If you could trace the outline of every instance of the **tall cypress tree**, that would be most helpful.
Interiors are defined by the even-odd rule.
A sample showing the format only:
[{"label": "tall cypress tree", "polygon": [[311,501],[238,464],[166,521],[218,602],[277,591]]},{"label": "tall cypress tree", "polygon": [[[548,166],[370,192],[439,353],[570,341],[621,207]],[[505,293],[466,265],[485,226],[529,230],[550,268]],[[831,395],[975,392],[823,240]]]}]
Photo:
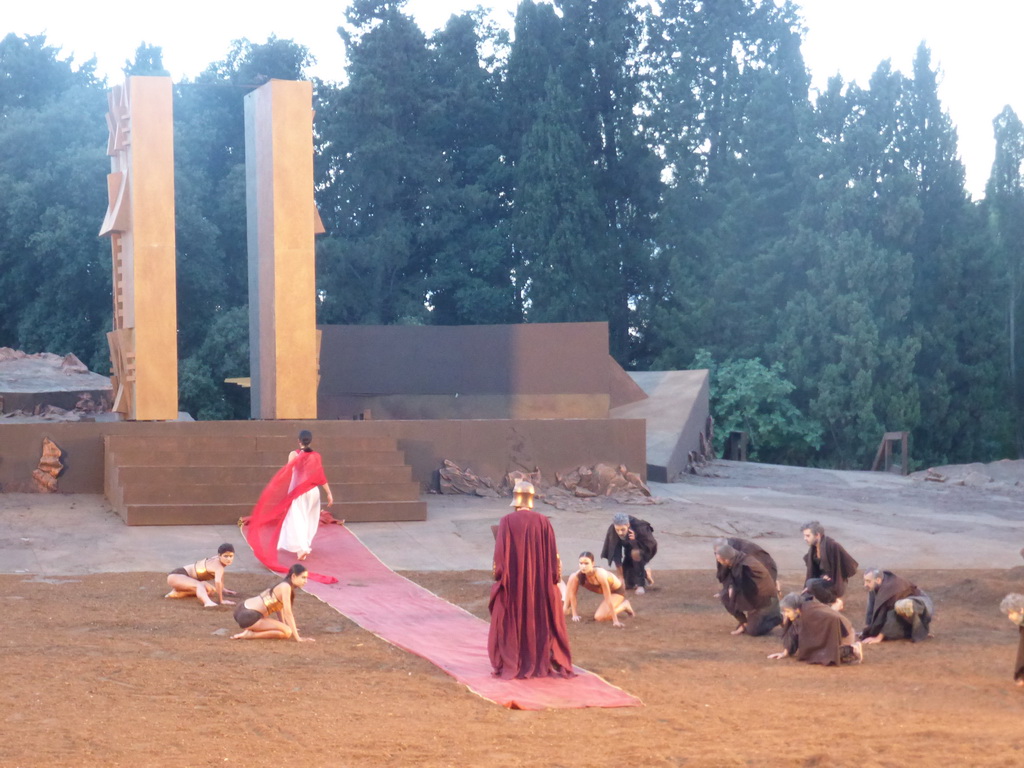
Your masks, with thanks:
[{"label": "tall cypress tree", "polygon": [[991,175],[987,184],[984,207],[992,240],[992,247],[1003,276],[1003,285],[995,294],[998,298],[995,304],[1002,307],[1004,330],[1002,336],[1006,370],[1012,395],[1014,442],[1017,456],[1024,456],[1024,372],[1021,367],[1024,344],[1021,339],[1022,321],[1024,317],[1024,124],[1008,105],[993,121],[996,144],[995,158]]},{"label": "tall cypress tree", "polygon": [[354,2],[347,15],[351,25],[342,30],[350,60],[348,84],[343,88],[322,92],[317,107],[321,157],[318,166],[319,202],[327,233],[318,243],[318,284],[322,299],[319,320],[331,323],[368,323],[425,322],[427,281],[440,232],[430,226],[432,198],[447,174],[433,131],[433,114],[438,97],[431,73],[431,58],[425,37],[412,19],[401,11],[403,2]]}]

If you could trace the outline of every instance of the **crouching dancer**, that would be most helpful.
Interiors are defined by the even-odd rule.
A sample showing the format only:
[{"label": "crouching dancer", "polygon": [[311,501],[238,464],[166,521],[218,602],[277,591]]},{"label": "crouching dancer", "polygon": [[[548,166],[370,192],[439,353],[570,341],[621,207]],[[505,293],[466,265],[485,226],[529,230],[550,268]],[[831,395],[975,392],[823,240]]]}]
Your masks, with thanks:
[{"label": "crouching dancer", "polygon": [[757,636],[766,634],[782,622],[777,593],[776,579],[762,561],[756,557],[738,551],[728,544],[718,544],[716,548],[715,555],[718,566],[718,578],[723,586],[719,596],[723,606],[738,622],[738,626],[732,631],[733,635],[745,634]]},{"label": "crouching dancer", "polygon": [[[180,598],[194,596],[206,607],[214,607],[218,604],[234,605],[233,601],[223,599],[225,594],[232,595],[236,593],[224,587],[224,569],[233,562],[235,551],[232,544],[224,543],[219,547],[217,556],[205,558],[188,565],[176,569],[167,576],[167,583],[172,590],[164,596],[168,598]],[[212,580],[216,602],[210,596],[210,584]]]},{"label": "crouching dancer", "polygon": [[863,660],[861,645],[857,640],[852,624],[843,614],[805,594],[789,593],[779,603],[784,620],[783,651],[769,655],[768,659],[779,659],[791,656],[797,660],[815,664],[832,665],[859,663]]},{"label": "crouching dancer", "polygon": [[615,574],[603,568],[595,567],[593,553],[586,551],[579,556],[579,570],[570,577],[567,584],[563,607],[565,611],[571,611],[572,621],[577,622],[581,621],[577,609],[577,597],[579,586],[600,595],[603,599],[593,617],[597,621],[606,621],[611,620],[614,627],[624,627],[618,618],[618,613],[625,612],[631,616],[636,615],[626,597],[624,581]]},{"label": "crouching dancer", "polygon": [[[285,639],[292,638],[300,642],[313,642],[313,638],[301,637],[294,618],[293,605],[296,590],[304,586],[308,579],[308,571],[304,565],[297,563],[290,567],[284,579],[256,596],[246,599],[234,610],[234,618],[243,631],[232,636],[232,639]],[[272,618],[271,614],[276,614],[278,618]]]}]

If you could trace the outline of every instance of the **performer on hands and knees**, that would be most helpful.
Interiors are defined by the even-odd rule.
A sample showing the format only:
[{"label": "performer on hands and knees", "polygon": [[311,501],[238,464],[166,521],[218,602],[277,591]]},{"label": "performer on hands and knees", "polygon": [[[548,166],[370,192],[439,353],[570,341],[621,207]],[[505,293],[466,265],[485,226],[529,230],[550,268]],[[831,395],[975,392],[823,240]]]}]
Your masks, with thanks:
[{"label": "performer on hands and knees", "polygon": [[802,525],[802,531],[805,542],[810,546],[808,552],[804,557],[806,567],[806,579],[822,578],[827,583],[834,597],[827,602],[834,603],[837,610],[843,610],[843,598],[849,578],[857,572],[858,562],[835,540],[825,535],[824,527],[816,520]]},{"label": "performer on hands and knees", "polygon": [[1019,642],[1014,667],[1014,679],[1017,686],[1024,686],[1024,595],[1017,593],[1010,593],[1000,603],[1000,610],[1005,613],[1010,621],[1019,627]]},{"label": "performer on hands and knees", "polygon": [[613,521],[607,532],[601,555],[610,565],[615,565],[619,576],[624,579],[626,589],[633,589],[638,596],[644,594],[646,585],[653,585],[653,576],[648,564],[657,552],[657,542],[653,535],[653,528],[650,523],[623,513],[618,513],[613,516]]},{"label": "performer on hands and knees", "polygon": [[[713,545],[714,551],[717,556],[718,549],[723,545],[728,545],[742,554],[751,555],[761,562],[768,570],[776,585],[776,590],[780,593],[780,585],[778,579],[778,570],[776,562],[769,553],[756,543],[737,537],[715,538]],[[724,566],[718,563],[717,570],[718,581],[722,581]]]},{"label": "performer on hands and knees", "polygon": [[857,640],[852,624],[844,615],[805,594],[790,593],[779,602],[784,619],[783,651],[769,655],[768,659],[780,659],[789,656],[811,664],[836,665],[861,662],[863,658],[861,645]]},{"label": "performer on hands and knees", "polygon": [[[167,576],[167,583],[171,590],[165,598],[178,598],[194,596],[206,607],[214,607],[218,604],[233,605],[233,601],[225,600],[223,595],[235,595],[236,593],[224,587],[224,569],[233,562],[235,555],[234,546],[228,542],[219,546],[217,556],[205,558],[174,570]],[[217,601],[210,597],[211,585]]]},{"label": "performer on hands and knees", "polygon": [[911,582],[890,572],[876,568],[870,568],[864,571],[864,586],[868,593],[868,601],[864,628],[860,635],[864,644],[878,643],[884,640],[907,639],[917,642],[928,638],[930,625],[934,610],[931,598]]},{"label": "performer on hands and knees", "polygon": [[497,529],[492,570],[495,582],[491,589],[489,608],[491,619],[488,640],[488,651],[494,675],[504,678],[574,677],[567,630],[558,585],[561,579],[561,568],[553,529],[548,518],[532,510],[535,490],[531,483],[520,479],[515,485],[512,505],[516,510],[501,519]]},{"label": "performer on hands and knees", "polygon": [[576,622],[581,621],[577,611],[577,595],[580,586],[603,597],[594,616],[595,621],[611,621],[614,627],[624,627],[618,618],[618,613],[625,612],[631,616],[636,615],[625,595],[625,585],[621,578],[601,567],[595,567],[593,553],[586,551],[579,556],[579,570],[569,578],[564,599],[564,611],[571,611],[572,620]]},{"label": "performer on hands and knees", "polygon": [[292,638],[300,642],[312,642],[314,638],[308,638],[300,636],[295,620],[293,610],[295,591],[305,585],[308,579],[308,571],[304,565],[297,563],[290,567],[284,579],[265,590],[258,595],[247,599],[237,606],[234,613],[234,618],[243,631],[232,636],[232,639],[285,639]]},{"label": "performer on hands and knees", "polygon": [[741,553],[727,543],[716,546],[716,560],[718,564],[718,577],[723,587],[719,595],[723,607],[738,621],[738,626],[732,631],[733,635],[746,634],[757,636],[766,634],[782,622],[777,592],[776,580],[763,562],[753,555]]}]

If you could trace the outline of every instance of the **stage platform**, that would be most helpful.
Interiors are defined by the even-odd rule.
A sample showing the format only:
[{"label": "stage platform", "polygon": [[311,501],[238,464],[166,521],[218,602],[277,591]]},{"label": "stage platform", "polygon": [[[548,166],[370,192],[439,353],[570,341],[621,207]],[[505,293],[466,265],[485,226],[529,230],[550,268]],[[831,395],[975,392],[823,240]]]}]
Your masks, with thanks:
[{"label": "stage platform", "polygon": [[226,524],[248,514],[267,480],[284,464],[300,430],[309,428],[314,434],[313,447],[321,453],[336,502],[333,514],[354,521],[401,521],[426,519],[420,493],[436,488],[436,473],[446,458],[498,482],[509,470],[539,471],[552,481],[555,473],[600,462],[624,464],[642,474],[646,463],[646,423],[639,419],[500,419],[492,420],[150,422],[40,423],[0,424],[0,491],[21,492],[33,490],[32,473],[39,461],[43,439],[52,440],[61,450],[65,469],[58,478],[59,493],[104,493],[129,525]]}]

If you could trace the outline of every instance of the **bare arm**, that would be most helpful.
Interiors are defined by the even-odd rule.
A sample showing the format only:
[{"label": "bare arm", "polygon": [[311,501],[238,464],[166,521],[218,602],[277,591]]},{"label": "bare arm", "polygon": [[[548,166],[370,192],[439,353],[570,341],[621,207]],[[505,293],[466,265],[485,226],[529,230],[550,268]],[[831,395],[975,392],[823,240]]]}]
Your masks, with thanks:
[{"label": "bare arm", "polygon": [[566,592],[564,600],[563,610],[569,609],[571,612],[572,621],[576,622],[580,621],[577,608],[578,572],[570,577],[567,583]]},{"label": "bare arm", "polygon": [[282,620],[291,629],[293,638],[298,642],[311,641],[311,638],[302,638],[299,633],[292,609],[291,603],[293,595],[293,588],[286,584],[282,584],[275,587],[275,591],[281,590],[280,597],[282,604],[282,608],[281,612]]},{"label": "bare arm", "polygon": [[327,506],[329,507],[333,505],[333,496],[328,483],[324,483],[321,487],[325,490],[327,497]]}]

